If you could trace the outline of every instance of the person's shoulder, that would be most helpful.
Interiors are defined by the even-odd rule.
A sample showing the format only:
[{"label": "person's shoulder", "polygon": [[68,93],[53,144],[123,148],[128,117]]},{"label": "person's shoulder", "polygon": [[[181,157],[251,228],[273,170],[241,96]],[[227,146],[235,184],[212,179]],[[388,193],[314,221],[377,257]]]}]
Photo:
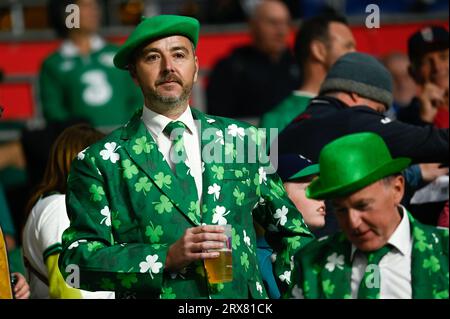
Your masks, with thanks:
[{"label": "person's shoulder", "polygon": [[445,255],[448,255],[449,241],[449,229],[447,228],[429,225],[423,224],[415,220],[416,227],[419,229],[428,234],[431,242],[429,244],[433,245],[436,251],[443,251]]},{"label": "person's shoulder", "polygon": [[255,55],[254,49],[251,46],[247,45],[245,46],[237,47],[227,55],[218,60],[214,68],[215,69],[219,69],[225,71],[236,71],[245,68],[245,61],[251,60]]},{"label": "person's shoulder", "polygon": [[225,59],[232,59],[230,60],[236,59],[247,58],[255,55],[255,50],[253,46],[249,45],[243,45],[245,46],[240,46],[233,49],[229,55],[224,58]]},{"label": "person's shoulder", "polygon": [[63,61],[63,57],[60,51],[60,49],[57,49],[57,50],[49,54],[42,62],[42,66],[43,68],[46,67],[46,68],[57,65]]},{"label": "person's shoulder", "polygon": [[105,149],[110,149],[114,151],[118,150],[124,142],[121,138],[123,130],[127,127],[123,126],[116,129],[101,139],[87,147],[87,148],[81,151],[77,156],[78,160],[82,160],[88,155],[95,157],[98,157],[101,151]]},{"label": "person's shoulder", "polygon": [[32,218],[34,218],[36,225],[39,226],[50,224],[55,221],[58,216],[62,213],[66,212],[65,200],[66,198],[65,194],[58,194],[60,193],[46,196],[38,200],[32,210]]},{"label": "person's shoulder", "polygon": [[332,251],[334,246],[343,243],[346,239],[343,233],[340,232],[335,234],[322,237],[311,241],[302,249],[296,253],[295,258],[298,260],[302,260],[312,262],[316,262],[321,259],[325,255]]},{"label": "person's shoulder", "polygon": [[234,119],[225,117],[204,114],[205,117],[207,122],[223,129],[225,129],[229,127],[230,126],[234,125],[240,128],[249,129],[257,129],[255,126],[247,122]]},{"label": "person's shoulder", "polygon": [[294,92],[293,93],[280,102],[273,110],[268,113],[270,114],[279,115],[276,113],[290,113],[293,111],[298,111],[300,112],[304,111],[309,104],[312,98],[304,95],[299,95]]}]

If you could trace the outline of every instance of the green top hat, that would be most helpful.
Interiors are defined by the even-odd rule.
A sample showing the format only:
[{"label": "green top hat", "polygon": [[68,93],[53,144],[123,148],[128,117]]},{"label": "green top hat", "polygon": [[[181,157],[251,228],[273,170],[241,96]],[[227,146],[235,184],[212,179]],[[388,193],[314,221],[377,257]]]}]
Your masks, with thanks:
[{"label": "green top hat", "polygon": [[386,145],[381,137],[373,133],[356,133],[339,138],[328,144],[321,150],[319,158],[320,172],[320,176],[310,184],[306,191],[307,198],[320,199],[326,199],[346,196],[355,192],[383,178],[403,170],[410,164],[411,159],[407,158],[399,158],[393,159]]},{"label": "green top hat", "polygon": [[198,41],[200,24],[198,20],[194,18],[174,15],[160,15],[155,17],[147,18],[143,17],[142,20],[118,51],[114,58],[114,63],[117,68],[126,69],[130,62],[130,59],[134,51],[142,45],[147,42],[161,38],[176,35],[184,36],[190,39],[196,48]]}]

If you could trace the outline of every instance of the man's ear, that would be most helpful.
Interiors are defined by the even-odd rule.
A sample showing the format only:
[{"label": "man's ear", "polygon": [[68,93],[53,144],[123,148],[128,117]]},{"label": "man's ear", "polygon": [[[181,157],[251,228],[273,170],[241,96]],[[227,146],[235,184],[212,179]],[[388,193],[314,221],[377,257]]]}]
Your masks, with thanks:
[{"label": "man's ear", "polygon": [[128,67],[128,70],[131,77],[134,83],[138,86],[139,86],[139,81],[138,83],[137,75],[136,66],[134,64],[130,64]]},{"label": "man's ear", "polygon": [[405,184],[405,180],[402,174],[399,175],[395,176],[395,177],[392,182],[394,201],[398,206],[400,204],[404,195]]},{"label": "man's ear", "polygon": [[317,40],[315,40],[311,42],[310,47],[310,54],[313,59],[318,61],[322,63],[325,63],[327,55],[327,50],[326,46],[324,42]]},{"label": "man's ear", "polygon": [[356,105],[360,104],[360,98],[359,94],[358,94],[354,92],[349,92],[348,94],[350,97],[353,103]]},{"label": "man's ear", "polygon": [[198,57],[196,55],[195,58],[195,70],[194,79],[194,83],[197,82],[198,77],[199,67]]}]

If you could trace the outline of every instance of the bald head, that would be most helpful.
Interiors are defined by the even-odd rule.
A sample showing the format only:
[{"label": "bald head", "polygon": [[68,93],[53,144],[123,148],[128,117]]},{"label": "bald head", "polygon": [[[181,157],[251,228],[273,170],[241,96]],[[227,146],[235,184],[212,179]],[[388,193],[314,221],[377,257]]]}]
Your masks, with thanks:
[{"label": "bald head", "polygon": [[250,30],[256,46],[262,51],[276,59],[287,48],[287,38],[289,34],[291,25],[291,20],[290,13],[287,7],[283,2],[276,0],[263,0],[256,6],[250,19]]}]

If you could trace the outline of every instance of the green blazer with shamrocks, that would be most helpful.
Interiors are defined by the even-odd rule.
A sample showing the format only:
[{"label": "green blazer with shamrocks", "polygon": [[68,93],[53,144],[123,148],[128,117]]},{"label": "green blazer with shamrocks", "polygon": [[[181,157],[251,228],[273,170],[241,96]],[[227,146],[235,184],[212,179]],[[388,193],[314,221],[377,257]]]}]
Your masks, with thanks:
[{"label": "green blazer with shamrocks", "polygon": [[[350,260],[351,252],[351,245],[344,233],[340,232],[332,236],[321,238],[310,243],[295,256],[294,271],[290,288],[285,297],[289,298],[312,299],[351,299],[351,281],[352,265]],[[412,299],[436,299],[449,298],[449,258],[448,254],[449,238],[449,230],[421,224],[412,217],[408,212],[404,210],[408,215],[412,237],[411,270]]]},{"label": "green blazer with shamrocks", "polygon": [[[204,166],[202,203],[187,200],[188,189],[177,180],[142,121],[140,112],[125,126],[80,153],[73,163],[68,182],[66,201],[71,225],[64,233],[59,265],[61,272],[69,283],[78,284],[85,290],[113,290],[120,297],[159,298],[267,298],[256,258],[256,237],[253,225],[253,217],[268,230],[266,237],[278,253],[274,271],[283,284],[289,285],[292,255],[313,238],[298,211],[288,198],[277,174],[269,174],[261,160],[252,161],[248,156],[248,145],[262,146],[262,134],[255,128],[243,123],[223,118],[207,116],[197,110],[192,110],[194,119],[200,121],[203,138],[201,142]],[[170,245],[179,239],[187,229],[202,224],[231,224],[233,233],[233,281],[229,283],[210,285],[207,280],[203,262],[194,262],[178,273],[169,273],[164,270],[165,259]],[[244,163],[235,160],[244,155]],[[239,147],[244,142],[245,155]]]}]

